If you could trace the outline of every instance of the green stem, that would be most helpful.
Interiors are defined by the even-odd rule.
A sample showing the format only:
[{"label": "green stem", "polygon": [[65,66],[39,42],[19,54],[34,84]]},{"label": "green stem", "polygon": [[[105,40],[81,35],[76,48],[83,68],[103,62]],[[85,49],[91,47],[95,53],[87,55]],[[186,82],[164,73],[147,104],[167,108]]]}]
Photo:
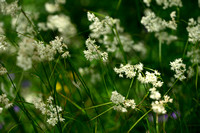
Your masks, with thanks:
[{"label": "green stem", "polygon": [[86,110],[95,108],[107,105],[112,104],[112,102],[109,102],[105,103],[98,105],[86,108],[84,109]]},{"label": "green stem", "polygon": [[71,103],[76,107],[81,110],[84,114],[86,113],[85,110],[78,105],[70,99],[62,94],[60,92],[59,94]]},{"label": "green stem", "polygon": [[130,91],[130,90],[132,87],[134,80],[134,78],[132,78],[129,88],[128,93],[127,91],[126,100],[128,98]]},{"label": "green stem", "polygon": [[117,5],[116,10],[118,10],[121,4],[121,1],[123,0],[119,0]]},{"label": "green stem", "polygon": [[164,96],[168,94],[168,93],[173,87],[177,82],[179,79],[176,79],[176,80],[173,84],[164,95]]},{"label": "green stem", "polygon": [[159,61],[161,65],[162,63],[162,44],[160,40],[159,41]]},{"label": "green stem", "polygon": [[156,133],[159,133],[159,129],[158,120],[158,114],[156,112]]},{"label": "green stem", "polygon": [[94,117],[89,121],[91,121],[95,119],[109,111],[114,107],[110,107],[110,108],[98,115]]},{"label": "green stem", "polygon": [[188,40],[187,40],[184,50],[182,57],[183,58],[186,52],[188,44]]},{"label": "green stem", "polygon": [[143,116],[138,119],[128,131],[127,133],[128,133],[141,121],[148,113],[152,111],[152,109],[150,109],[150,110],[146,112]]},{"label": "green stem", "polygon": [[121,51],[125,61],[126,64],[127,62],[127,57],[124,51],[123,46],[121,42],[121,39],[120,38],[116,27],[114,27],[114,32],[116,35],[118,40],[120,51]]},{"label": "green stem", "polygon": [[53,90],[53,99],[55,100],[53,100],[55,108],[56,108],[56,110],[58,121],[58,126],[57,126],[59,130],[60,133],[62,133],[62,128],[61,123],[59,117],[57,106],[56,101],[56,90],[55,86],[54,88],[51,86],[50,79],[49,79],[45,68],[43,64],[44,63],[41,63],[46,77],[48,83],[51,90],[52,92]]},{"label": "green stem", "polygon": [[198,88],[198,63],[196,66],[196,79],[195,84],[197,96],[197,99],[199,99]]}]

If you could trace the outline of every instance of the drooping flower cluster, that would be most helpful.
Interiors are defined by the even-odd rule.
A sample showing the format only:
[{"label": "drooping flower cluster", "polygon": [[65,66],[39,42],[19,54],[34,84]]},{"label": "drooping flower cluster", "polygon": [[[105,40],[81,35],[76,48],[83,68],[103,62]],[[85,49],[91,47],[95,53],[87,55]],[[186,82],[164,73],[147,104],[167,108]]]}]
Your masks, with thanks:
[{"label": "drooping flower cluster", "polygon": [[182,59],[180,58],[178,59],[176,59],[172,62],[170,62],[171,70],[175,71],[175,73],[174,77],[180,80],[181,81],[185,79],[186,77],[185,78],[184,73],[186,70],[186,65],[182,63]]},{"label": "drooping flower cluster", "polygon": [[[167,9],[167,8],[175,6],[178,7],[182,7],[182,3],[181,0],[156,0],[156,3],[161,6],[163,6],[163,9]],[[151,0],[143,0],[144,3],[149,7],[151,2],[153,1]]]},{"label": "drooping flower cluster", "polygon": [[55,0],[55,1],[54,5],[53,3],[45,3],[45,8],[47,12],[52,13],[53,13],[60,10],[60,4],[65,4],[66,2],[66,0]]},{"label": "drooping flower cluster", "polygon": [[175,21],[176,12],[174,10],[170,15],[170,16],[172,20],[171,20],[168,22],[155,15],[155,13],[150,10],[146,10],[145,12],[145,16],[142,17],[141,22],[145,27],[148,31],[149,32],[160,32],[160,31],[165,29],[168,28],[175,30],[177,27],[177,25]]},{"label": "drooping flower cluster", "polygon": [[173,98],[172,100],[169,96],[165,95],[167,96],[164,96],[164,100],[156,101],[152,102],[152,105],[151,103],[153,111],[156,113],[161,114],[165,114],[166,112],[164,105],[168,103],[168,102],[172,103],[173,102]]},{"label": "drooping flower cluster", "polygon": [[108,55],[106,52],[101,52],[99,49],[99,45],[98,47],[95,43],[95,40],[91,40],[90,36],[86,41],[86,44],[87,50],[84,50],[84,54],[86,59],[90,61],[91,61],[95,59],[101,59],[105,62],[107,61]]},{"label": "drooping flower cluster", "polygon": [[187,29],[189,36],[189,42],[193,43],[194,44],[198,42],[200,42],[200,21],[195,21],[192,17],[190,20],[189,18],[188,27],[185,29]]},{"label": "drooping flower cluster", "polygon": [[2,50],[2,52],[6,50],[8,45],[8,43],[6,41],[6,37],[4,35],[0,35],[0,53]]},{"label": "drooping flower cluster", "polygon": [[[119,44],[121,43],[122,46],[124,51],[127,52],[131,52],[134,48],[134,42],[129,34],[125,33],[124,34],[124,30],[120,25],[120,20],[118,19],[114,19],[108,16],[107,16],[102,20],[101,20],[98,18],[92,13],[89,12],[87,13],[88,19],[91,23],[92,22],[89,27],[90,31],[91,29],[90,37],[95,39],[98,42],[105,45],[107,52],[114,53],[115,57],[118,58],[122,58],[122,54],[120,51]],[[140,51],[142,49],[138,49],[138,50],[138,52],[144,52],[142,51],[144,50]],[[145,49],[145,47],[142,48]]]},{"label": "drooping flower cluster", "polygon": [[127,112],[127,108],[132,107],[130,108],[135,109],[136,105],[135,101],[132,99],[125,99],[125,97],[120,94],[116,91],[113,91],[110,99],[115,105],[113,108],[113,109],[118,111],[121,112]]},{"label": "drooping flower cluster", "polygon": [[71,21],[70,17],[67,16],[63,14],[58,14],[54,15],[49,15],[47,19],[47,22],[46,23],[42,22],[38,23],[38,28],[39,26],[40,30],[44,30],[45,31],[49,29],[50,30],[58,30],[58,31],[62,37],[63,37],[65,42],[69,43],[70,41],[70,39],[69,38],[75,35],[77,31],[74,24]]},{"label": "drooping flower cluster", "polygon": [[121,63],[120,68],[116,68],[115,66],[114,70],[118,75],[119,73],[119,77],[123,77],[123,72],[126,76],[126,78],[134,78],[136,75],[138,71],[140,73],[143,69],[143,65],[144,64],[140,63],[135,65],[134,66],[129,64],[124,65],[122,64]]},{"label": "drooping flower cluster", "polygon": [[137,79],[142,83],[148,84],[152,84],[154,88],[155,87],[161,87],[163,84],[163,82],[159,80],[158,76],[160,76],[160,73],[156,70],[153,72],[148,72],[147,70],[144,76],[140,73],[138,74],[138,78]]},{"label": "drooping flower cluster", "polygon": [[0,76],[6,74],[7,73],[7,69],[1,65],[0,66]]},{"label": "drooping flower cluster", "polygon": [[53,98],[50,96],[47,100],[47,101],[48,102],[44,103],[41,98],[35,98],[35,99],[33,103],[36,109],[39,109],[42,113],[42,114],[47,116],[47,118],[48,116],[47,121],[50,125],[55,126],[58,122],[58,121],[62,122],[66,119],[62,118],[62,108],[59,106],[58,105],[54,106],[53,103]]},{"label": "drooping flower cluster", "polygon": [[180,7],[182,7],[182,3],[181,0],[156,0],[156,3],[159,5],[163,5],[163,9],[166,9],[173,6]]},{"label": "drooping flower cluster", "polygon": [[194,46],[190,51],[187,52],[187,57],[191,58],[190,59],[190,62],[193,64],[200,64],[200,49],[196,49]]},{"label": "drooping flower cluster", "polygon": [[151,0],[143,0],[143,1],[149,8],[151,1]]},{"label": "drooping flower cluster", "polygon": [[2,112],[4,107],[5,108],[7,109],[13,105],[10,101],[9,103],[9,99],[8,99],[6,94],[2,94],[1,96],[0,94],[0,115]]},{"label": "drooping flower cluster", "polygon": [[27,20],[27,18],[23,15],[25,14],[20,14],[14,17],[12,17],[12,22],[11,20],[12,28],[15,29],[18,34],[17,33],[18,37],[24,38],[23,37],[26,35],[30,36],[34,36],[35,31],[34,30],[33,26],[30,24],[34,22],[33,21],[38,19],[38,14],[34,12],[35,13],[29,12],[25,12],[25,13],[29,20]]},{"label": "drooping flower cluster", "polygon": [[0,0],[0,12],[5,15],[9,15],[14,16],[16,15],[16,12],[17,14],[20,9],[20,7],[18,5],[18,0],[15,0],[15,1],[11,3],[7,3],[6,0]]},{"label": "drooping flower cluster", "polygon": [[197,74],[197,70],[198,71],[198,75],[200,75],[200,49],[196,49],[196,48],[194,45],[187,53],[187,57],[189,58],[191,63],[196,65],[189,66],[187,72],[188,76],[186,77],[190,78],[196,74]]},{"label": "drooping flower cluster", "polygon": [[47,44],[45,45],[42,41],[38,42],[31,38],[26,38],[25,36],[22,41],[19,44],[19,49],[17,59],[17,65],[25,70],[25,71],[31,68],[32,68],[32,61],[38,62],[45,61],[52,61],[57,53],[62,54],[60,55],[64,58],[66,58],[70,56],[69,53],[68,48],[66,44],[62,43],[63,39],[64,38],[55,37],[55,40],[51,41],[49,45]]},{"label": "drooping flower cluster", "polygon": [[[140,63],[136,65],[133,65],[135,66],[129,64],[125,65],[121,65],[120,68],[114,68],[114,71],[122,78],[124,73],[126,76],[126,78],[135,78],[133,77],[137,76],[137,78],[141,83],[150,84],[152,85],[152,88],[149,89],[150,93],[150,98],[154,100],[151,105],[152,105],[152,108],[155,113],[166,113],[166,111],[164,107],[164,103],[165,104],[168,102],[172,102],[172,98],[171,100],[168,96],[164,96],[164,100],[160,100],[161,96],[160,92],[155,88],[162,87],[163,83],[163,82],[159,80],[161,74],[156,70],[151,70],[154,72],[150,72],[146,71],[145,75],[142,73],[143,69],[143,65],[144,64]],[[113,92],[111,99],[112,102],[117,104],[120,103],[124,103],[125,99],[123,96],[115,91],[116,92]],[[116,110],[121,110],[126,111],[124,107],[120,104],[121,105],[117,106]]]}]

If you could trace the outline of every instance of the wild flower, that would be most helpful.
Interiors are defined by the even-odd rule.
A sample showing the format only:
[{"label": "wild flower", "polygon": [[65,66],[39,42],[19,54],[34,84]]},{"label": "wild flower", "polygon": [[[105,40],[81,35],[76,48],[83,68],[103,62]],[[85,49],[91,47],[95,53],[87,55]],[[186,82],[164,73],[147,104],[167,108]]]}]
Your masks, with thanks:
[{"label": "wild flower", "polygon": [[17,59],[17,65],[22,68],[23,68],[24,71],[28,70],[33,67],[32,66],[33,61],[36,62],[48,61],[52,61],[57,53],[61,54],[61,57],[65,58],[70,57],[70,56],[67,45],[63,43],[63,39],[61,36],[60,39],[57,35],[54,40],[50,41],[50,44],[45,45],[44,43],[40,41],[38,42],[31,38],[24,37],[22,41],[19,43],[19,47]]},{"label": "wild flower", "polygon": [[114,104],[120,104],[124,102],[125,101],[125,97],[124,97],[116,91],[113,91],[110,99]]},{"label": "wild flower", "polygon": [[133,100],[135,99],[125,99],[125,97],[120,94],[116,91],[113,91],[110,99],[115,105],[113,108],[115,110],[121,112],[127,112],[127,108],[132,107],[130,108],[135,109],[136,105],[135,101]]},{"label": "wild flower", "polygon": [[46,103],[43,102],[41,98],[35,98],[34,102],[33,103],[36,109],[39,109],[42,113],[42,114],[47,116],[48,117],[47,119],[47,123],[48,123],[53,126],[55,126],[58,122],[58,121],[62,122],[66,119],[62,118],[62,114],[61,114],[63,110],[62,109],[61,107],[57,105],[53,105],[53,99],[50,95],[49,97],[46,102]]},{"label": "wild flower", "polygon": [[168,22],[155,15],[155,13],[150,10],[146,10],[145,12],[145,16],[142,17],[141,22],[145,27],[148,31],[149,32],[159,32],[167,28],[169,28],[175,30],[176,30],[177,26],[176,22],[175,21],[175,15],[176,17],[174,10],[170,15],[172,20],[171,20]]},{"label": "wild flower", "polygon": [[142,83],[146,83],[145,84],[149,83],[153,85],[153,87],[161,87],[163,84],[163,82],[158,80],[158,79],[157,75],[158,76],[161,74],[156,71],[152,72],[154,73],[150,72],[147,71],[143,77],[141,73],[140,72],[137,79]]},{"label": "wild flower", "polygon": [[135,65],[134,66],[129,64],[124,65],[122,64],[121,63],[120,68],[116,68],[115,66],[114,70],[118,75],[119,73],[119,77],[123,77],[123,72],[126,76],[126,78],[132,78],[136,76],[137,72],[139,72],[140,73],[143,69],[143,65],[144,64],[140,63]]},{"label": "wild flower", "polygon": [[[108,16],[105,16],[105,18],[101,20],[92,13],[89,12],[87,13],[88,19],[91,23],[92,22],[89,27],[90,31],[91,29],[90,37],[94,39],[98,42],[104,44],[105,47],[107,51],[114,54],[116,58],[122,58],[122,54],[119,47],[119,42],[123,46],[123,50],[126,52],[131,52],[134,48],[134,42],[129,34],[125,33],[124,34],[124,30],[120,25],[120,20],[118,19],[114,19]],[[143,52],[145,49],[145,47],[141,47],[144,49],[137,49],[138,52]],[[118,34],[119,36],[116,35]]]},{"label": "wild flower", "polygon": [[0,52],[3,52],[7,50],[9,44],[8,44],[6,40],[6,36],[2,35],[2,37],[0,34]]},{"label": "wild flower", "polygon": [[[72,24],[71,19],[67,16],[63,14],[59,14],[57,15],[49,15],[47,19],[46,27],[45,28],[52,30],[57,30],[59,31],[61,35],[64,39],[65,42],[70,42],[69,38],[66,37],[73,36],[75,35],[77,31],[74,24]],[[44,28],[45,27],[41,28],[44,29]]]},{"label": "wild flower", "polygon": [[87,50],[85,50],[83,51],[85,56],[87,60],[91,61],[95,59],[101,59],[105,62],[107,61],[108,55],[106,52],[101,52],[99,49],[99,45],[98,47],[95,43],[95,40],[93,40],[89,37],[86,41],[86,44]]},{"label": "wild flower", "polygon": [[152,0],[143,0],[143,1],[146,5],[147,6],[149,7]]},{"label": "wild flower", "polygon": [[[20,14],[17,16],[12,17],[11,24],[13,29],[16,30],[18,37],[22,38],[25,36],[23,35],[27,35],[33,37],[34,37],[35,32],[33,27],[24,15],[25,14]],[[34,21],[38,19],[38,14],[36,12],[32,13],[33,12],[28,12],[26,11],[25,13],[27,17],[28,17],[32,24],[33,22]]]},{"label": "wild flower", "polygon": [[34,50],[34,45],[31,44],[35,41],[33,39],[24,37],[22,41],[19,44],[19,49],[17,59],[17,66],[21,67],[21,69],[22,67],[24,71],[25,69],[25,71],[31,68],[32,68],[32,57]]},{"label": "wild flower", "polygon": [[7,69],[1,65],[0,66],[0,76],[6,74],[7,73]]},{"label": "wild flower", "polygon": [[0,0],[0,12],[1,12],[3,13],[1,14],[14,16],[19,12],[20,8],[18,5],[18,0],[13,1],[15,2],[9,3],[8,3],[4,0]]},{"label": "wild flower", "polygon": [[186,28],[188,32],[189,38],[189,42],[193,43],[194,44],[200,41],[200,22],[198,21],[196,21],[192,18],[190,18],[188,23],[188,27]]},{"label": "wild flower", "polygon": [[168,102],[172,103],[173,102],[173,98],[172,100],[169,96],[165,95],[167,96],[164,96],[164,100],[156,101],[155,101],[151,103],[153,111],[156,113],[161,114],[166,114],[167,110],[166,112],[164,105],[168,103]]},{"label": "wild flower", "polygon": [[151,89],[151,91],[150,98],[155,100],[159,100],[161,97],[161,95],[158,90],[157,92],[155,87],[155,90]]},{"label": "wild flower", "polygon": [[200,64],[200,49],[196,49],[194,46],[190,51],[188,51],[186,56],[189,58],[191,63],[194,64]]},{"label": "wild flower", "polygon": [[7,95],[6,94],[2,94],[1,96],[0,94],[0,106],[1,104],[0,109],[0,113],[2,113],[3,109],[4,108],[8,109],[9,108],[14,104],[12,103],[11,103],[7,97]]},{"label": "wild flower", "polygon": [[178,59],[176,59],[172,62],[170,62],[171,70],[175,71],[175,73],[174,77],[180,80],[181,81],[185,79],[186,77],[185,78],[184,73],[186,70],[186,65],[182,63],[182,59],[180,58]]},{"label": "wild flower", "polygon": [[59,4],[45,3],[45,8],[48,13],[53,13],[60,10]]},{"label": "wild flower", "polygon": [[182,3],[181,0],[156,0],[156,2],[158,5],[162,5],[164,10],[165,9],[166,9],[173,6],[180,7],[182,7]]}]

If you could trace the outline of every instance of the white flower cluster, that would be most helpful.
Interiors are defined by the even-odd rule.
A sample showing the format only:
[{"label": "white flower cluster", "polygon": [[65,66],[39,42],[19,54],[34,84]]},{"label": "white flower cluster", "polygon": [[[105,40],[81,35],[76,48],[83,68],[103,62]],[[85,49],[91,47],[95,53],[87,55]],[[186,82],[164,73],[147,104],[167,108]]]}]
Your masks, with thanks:
[{"label": "white flower cluster", "polygon": [[1,96],[0,94],[0,106],[1,104],[0,109],[0,115],[2,112],[4,107],[5,108],[7,109],[12,106],[13,104],[9,102],[9,99],[8,99],[6,94],[2,94]]},{"label": "white flower cluster", "polygon": [[31,68],[32,68],[32,61],[40,62],[43,61],[52,61],[57,53],[62,54],[60,55],[64,58],[70,57],[68,49],[67,51],[68,48],[66,44],[62,43],[63,39],[64,38],[55,37],[55,40],[51,41],[49,45],[46,44],[46,45],[42,42],[37,42],[33,39],[32,38],[28,38],[24,37],[22,41],[19,44],[19,49],[17,59],[17,65],[25,70],[25,71]]},{"label": "white flower cluster", "polygon": [[[20,14],[14,17],[12,17],[12,22],[11,20],[12,28],[15,29],[18,34],[18,38],[19,37],[23,38],[26,33],[29,36],[33,36],[35,31],[34,31],[33,27],[24,15],[25,14]],[[34,19],[35,20],[37,20],[38,16],[38,14],[36,13],[29,12],[25,12],[26,15],[33,24]]]},{"label": "white flower cluster", "polygon": [[198,0],[198,5],[200,9],[200,0]]},{"label": "white flower cluster", "polygon": [[173,98],[172,100],[169,96],[165,95],[167,96],[164,96],[164,100],[157,101],[153,102],[152,102],[151,106],[152,104],[152,108],[155,113],[161,114],[165,114],[166,112],[164,105],[168,103],[168,102],[172,103],[173,102]]},{"label": "white flower cluster", "polygon": [[32,57],[34,50],[34,46],[33,44],[34,40],[29,38],[24,37],[22,41],[20,42],[19,43],[19,49],[17,59],[17,66],[18,66],[22,68],[24,69],[22,70],[26,70],[25,71],[31,68],[32,68]]},{"label": "white flower cluster", "polygon": [[143,1],[149,8],[151,1],[151,0],[143,0]]},{"label": "white flower cluster", "polygon": [[156,70],[155,69],[154,73],[146,72],[144,78],[139,72],[138,79],[139,81],[143,83],[150,83],[154,86],[153,87],[149,89],[150,93],[150,98],[154,100],[157,100],[155,101],[153,101],[151,105],[152,105],[152,108],[154,112],[160,114],[158,113],[162,113],[165,114],[166,112],[165,107],[164,109],[164,104],[166,104],[168,102],[172,102],[172,99],[169,98],[169,96],[164,96],[164,100],[157,101],[162,97],[161,96],[161,95],[159,91],[155,89],[157,88],[155,87],[162,87],[163,84],[164,83],[158,80],[158,76],[160,76],[160,73]]},{"label": "white flower cluster", "polygon": [[69,17],[63,14],[59,15],[52,15],[48,16],[47,27],[52,30],[56,30],[57,29],[62,35],[63,36],[72,36],[76,34],[76,30],[75,26],[71,23],[71,21]]},{"label": "white flower cluster", "polygon": [[136,76],[137,72],[140,73],[143,69],[143,64],[141,63],[134,65],[127,64],[125,65],[122,64],[121,63],[120,68],[116,68],[115,66],[114,70],[118,75],[119,73],[119,77],[123,77],[123,72],[126,76],[126,78],[134,78]]},{"label": "white flower cluster", "polygon": [[7,73],[7,69],[1,65],[0,66],[0,76],[6,74]]},{"label": "white flower cluster", "polygon": [[93,23],[89,26],[89,29],[93,32],[89,35],[93,38],[97,38],[95,39],[99,38],[104,35],[112,33],[112,28],[115,24],[116,26],[119,29],[117,30],[123,31],[123,30],[120,26],[119,22],[121,22],[117,19],[114,19],[108,16],[104,17],[106,18],[102,20],[98,20],[100,19],[98,18],[92,13],[88,12],[87,14],[88,18],[89,21]]},{"label": "white flower cluster", "polygon": [[187,57],[191,58],[190,59],[190,62],[193,64],[200,64],[200,49],[195,49],[195,47],[194,47],[189,51],[187,53]]},{"label": "white flower cluster", "polygon": [[52,102],[53,100],[54,99],[50,96],[47,100],[46,104],[43,102],[41,98],[35,98],[34,102],[33,103],[36,109],[39,109],[42,113],[42,114],[47,116],[47,118],[48,116],[47,121],[50,125],[54,126],[58,123],[58,119],[61,123],[62,122],[66,119],[62,118],[61,111],[62,113],[62,109],[61,107],[56,105],[56,107],[54,106]]},{"label": "white flower cluster", "polygon": [[195,21],[192,17],[190,20],[189,18],[188,27],[185,29],[187,29],[189,36],[189,42],[194,43],[194,44],[198,42],[200,42],[200,21]]},{"label": "white flower cluster", "polygon": [[45,8],[47,12],[52,13],[53,13],[60,10],[60,4],[65,4],[66,2],[66,0],[55,0],[55,1],[54,5],[53,3],[45,3]]},{"label": "white flower cluster", "polygon": [[0,12],[5,15],[9,15],[14,16],[16,15],[16,12],[17,14],[20,9],[20,7],[18,5],[18,0],[15,0],[15,1],[11,3],[7,3],[6,0],[0,0]]},{"label": "white flower cluster", "polygon": [[134,51],[139,52],[140,52],[142,57],[145,57],[147,51],[143,42],[139,42],[137,43],[132,46]]},{"label": "white flower cluster", "polygon": [[160,73],[156,70],[152,73],[147,71],[145,74],[145,76],[142,76],[142,75],[140,72],[137,79],[142,83],[148,84],[147,83],[153,84],[152,85],[153,87],[148,90],[152,93],[150,93],[150,98],[154,100],[159,100],[161,97],[161,95],[159,91],[155,89],[158,87],[162,87],[163,83],[163,82],[158,80],[158,76],[160,76]]},{"label": "white flower cluster", "polygon": [[47,23],[43,23],[43,22],[38,23],[38,26],[40,30],[44,30],[45,31],[49,29],[52,30],[58,30],[61,35],[64,39],[64,41],[68,43],[70,42],[69,37],[74,36],[77,32],[76,28],[73,23],[72,25],[71,19],[67,16],[63,14],[58,14],[54,15],[49,15],[47,19]]},{"label": "white flower cluster", "polygon": [[175,59],[175,60],[176,61],[170,62],[171,70],[175,71],[175,73],[174,77],[180,80],[181,81],[185,79],[186,77],[185,78],[184,73],[186,70],[186,65],[182,63],[182,59],[180,57],[179,59]]},{"label": "white flower cluster", "polygon": [[[163,6],[163,9],[167,9],[167,8],[175,6],[178,7],[182,7],[182,3],[181,0],[156,0],[156,3],[161,6]],[[144,3],[149,7],[151,2],[153,1],[151,0],[143,0]]]},{"label": "white flower cluster", "polygon": [[[114,19],[108,16],[107,16],[102,20],[101,20],[98,18],[92,13],[89,12],[87,13],[88,19],[91,23],[92,22],[89,28],[91,31],[90,37],[93,38],[99,42],[99,43],[104,44],[107,50],[107,52],[114,53],[115,57],[118,58],[122,58],[122,53],[121,53],[118,45],[119,45],[119,38],[123,47],[123,50],[126,52],[130,52],[133,50],[134,42],[129,34],[125,33],[124,34],[124,30],[121,26],[120,28],[120,20],[118,19]],[[118,39],[117,34],[118,32],[119,37]],[[142,48],[145,49],[145,47]],[[142,51],[137,51],[140,52]]]},{"label": "white flower cluster", "polygon": [[200,62],[200,49],[196,49],[194,46],[190,51],[187,52],[187,57],[191,60],[189,61],[193,64],[196,64],[198,68],[197,68],[193,66],[189,66],[187,71],[188,77],[189,78],[190,78],[195,75],[196,70],[198,69],[198,73],[200,76],[200,64],[199,66]]},{"label": "white flower cluster", "polygon": [[2,52],[6,50],[8,46],[8,43],[6,41],[6,37],[4,35],[0,35],[0,52]]},{"label": "white flower cluster", "polygon": [[116,91],[113,91],[110,99],[115,105],[113,108],[113,109],[118,111],[121,112],[127,112],[127,108],[132,107],[130,108],[135,109],[136,105],[135,101],[133,99],[129,99],[125,100],[125,97],[120,94]]},{"label": "white flower cluster", "polygon": [[87,50],[85,50],[83,51],[85,56],[87,60],[91,61],[95,59],[101,59],[105,62],[107,61],[108,55],[106,52],[101,52],[99,49],[99,45],[98,47],[95,43],[95,40],[91,40],[90,36],[86,41],[86,44]]},{"label": "white flower cluster", "polygon": [[182,7],[183,6],[181,0],[156,0],[156,3],[159,5],[163,5],[163,9],[166,9],[173,6],[180,7]]},{"label": "white flower cluster", "polygon": [[149,32],[158,32],[167,28],[167,27],[174,30],[177,28],[177,25],[175,21],[176,12],[174,10],[170,15],[172,20],[171,20],[168,22],[155,15],[155,13],[150,10],[146,10],[145,12],[145,16],[142,17],[141,22],[145,27],[148,31]]},{"label": "white flower cluster", "polygon": [[150,97],[151,99],[158,100],[161,98],[161,93],[160,95],[159,91],[157,91],[155,87],[151,88],[148,90],[151,92]]},{"label": "white flower cluster", "polygon": [[[195,74],[196,68],[194,66],[194,68],[190,66],[189,65],[187,72],[187,77],[189,78],[193,77],[196,73]],[[197,70],[198,68],[198,74],[200,77],[200,66],[198,64],[197,68],[198,66]]]},{"label": "white flower cluster", "polygon": [[160,76],[160,74],[156,69],[154,72],[150,72],[146,71],[145,75],[143,77],[141,73],[138,74],[138,78],[137,79],[142,83],[148,84],[149,83],[153,85],[153,87],[161,87],[163,84],[163,82],[158,80],[158,76]]},{"label": "white flower cluster", "polygon": [[160,33],[155,33],[155,37],[157,37],[160,42],[161,40],[161,44],[162,43],[166,42],[167,45],[168,43],[168,45],[172,42],[178,39],[177,36],[171,35],[170,35],[166,32],[158,32]]}]

